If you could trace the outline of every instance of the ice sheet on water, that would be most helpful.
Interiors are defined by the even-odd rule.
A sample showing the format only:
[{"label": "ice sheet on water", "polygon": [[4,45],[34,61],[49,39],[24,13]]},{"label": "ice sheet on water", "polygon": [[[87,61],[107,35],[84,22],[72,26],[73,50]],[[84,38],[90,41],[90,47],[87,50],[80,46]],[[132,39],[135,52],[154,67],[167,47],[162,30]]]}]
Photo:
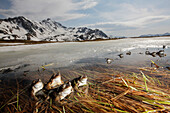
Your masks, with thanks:
[{"label": "ice sheet on water", "polygon": [[155,38],[138,38],[140,39],[133,38],[118,40],[103,41],[95,42],[75,42],[55,43],[49,44],[29,45],[12,46],[8,47],[0,47],[0,63],[1,61],[0,67],[16,64],[24,63],[27,64],[42,65],[45,63],[53,62],[57,65],[54,66],[59,67],[67,66],[69,65],[80,60],[80,59],[91,58],[104,58],[108,57],[108,53],[114,53],[114,54],[110,54],[113,56],[115,53],[120,53],[126,51],[127,51],[138,48],[147,48],[154,47],[156,48],[161,47],[164,45],[170,47],[170,37],[159,37]]}]

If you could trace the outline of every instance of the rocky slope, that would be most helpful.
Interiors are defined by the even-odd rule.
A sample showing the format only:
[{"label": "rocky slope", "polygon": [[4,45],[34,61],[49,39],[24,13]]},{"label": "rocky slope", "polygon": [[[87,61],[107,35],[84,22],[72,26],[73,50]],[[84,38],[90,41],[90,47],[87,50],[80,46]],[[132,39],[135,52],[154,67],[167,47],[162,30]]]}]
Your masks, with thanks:
[{"label": "rocky slope", "polygon": [[0,40],[24,40],[43,41],[81,41],[88,40],[105,39],[109,39],[109,38],[105,33],[98,29],[95,29],[93,30],[89,28],[83,27],[73,28],[75,27],[66,27],[57,22],[50,19],[43,20],[40,22],[33,21],[21,16],[12,18],[4,19],[0,19]]}]

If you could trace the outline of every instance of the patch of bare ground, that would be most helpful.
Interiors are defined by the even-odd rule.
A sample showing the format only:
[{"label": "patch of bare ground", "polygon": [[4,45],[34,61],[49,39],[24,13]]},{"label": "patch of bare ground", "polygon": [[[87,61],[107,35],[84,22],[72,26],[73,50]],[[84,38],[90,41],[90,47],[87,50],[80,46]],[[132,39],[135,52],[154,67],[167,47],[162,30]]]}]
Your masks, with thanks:
[{"label": "patch of bare ground", "polygon": [[[37,41],[23,40],[0,40],[0,43],[24,43],[21,45],[25,45],[38,44],[50,43],[54,43],[56,42],[44,41]],[[1,46],[12,46],[10,45],[0,45]]]}]

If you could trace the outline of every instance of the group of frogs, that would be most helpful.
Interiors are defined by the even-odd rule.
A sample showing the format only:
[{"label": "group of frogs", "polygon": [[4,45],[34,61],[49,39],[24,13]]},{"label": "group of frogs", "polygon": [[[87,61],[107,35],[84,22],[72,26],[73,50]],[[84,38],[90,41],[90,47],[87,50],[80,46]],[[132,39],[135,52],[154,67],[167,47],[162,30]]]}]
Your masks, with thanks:
[{"label": "group of frogs", "polygon": [[[167,47],[166,45],[163,45],[163,50],[161,50],[154,52],[150,52],[147,47],[147,50],[146,48],[145,55],[151,55],[153,57],[157,57],[155,56],[163,57],[167,55],[165,54],[164,49],[168,48]],[[108,58],[104,58],[106,59],[106,63],[109,64],[111,64],[114,60],[115,59]],[[122,53],[118,55],[121,59],[122,58],[124,57],[123,53]],[[129,52],[126,52],[126,55],[131,55],[131,51],[127,51]],[[140,52],[139,54],[144,54]]]},{"label": "group of frogs", "polygon": [[52,99],[54,103],[55,102],[59,102],[58,103],[62,102],[65,98],[72,95],[76,93],[76,92],[83,93],[87,96],[88,90],[87,76],[86,75],[80,76],[71,80],[70,80],[63,82],[61,78],[61,74],[59,73],[55,74],[55,72],[50,79],[47,83],[48,84],[44,84],[39,78],[37,81],[33,81],[31,87],[31,97],[35,100],[43,100],[48,101],[46,100]]},{"label": "group of frogs", "polygon": [[151,52],[147,50],[145,52],[146,55],[151,55],[152,57],[156,57],[157,54],[159,57],[163,57],[167,55],[164,53],[164,50],[160,50],[157,52]]}]

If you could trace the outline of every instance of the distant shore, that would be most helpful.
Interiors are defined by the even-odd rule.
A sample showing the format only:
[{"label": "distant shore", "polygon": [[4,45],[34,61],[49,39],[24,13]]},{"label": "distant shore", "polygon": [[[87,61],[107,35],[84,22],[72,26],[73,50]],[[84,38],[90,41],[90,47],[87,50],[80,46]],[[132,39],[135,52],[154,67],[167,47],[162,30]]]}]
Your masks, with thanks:
[{"label": "distant shore", "polygon": [[[77,41],[40,41],[26,40],[0,40],[0,47],[5,46],[11,46],[24,45],[39,44],[52,43],[56,43],[71,42],[87,42],[102,41],[116,40],[120,39],[135,38],[149,38],[164,37],[170,37],[170,36],[147,36],[149,37],[145,36],[147,37],[132,37],[122,38],[118,38],[104,39],[99,39],[91,40]],[[12,44],[9,44],[10,43]]]}]

